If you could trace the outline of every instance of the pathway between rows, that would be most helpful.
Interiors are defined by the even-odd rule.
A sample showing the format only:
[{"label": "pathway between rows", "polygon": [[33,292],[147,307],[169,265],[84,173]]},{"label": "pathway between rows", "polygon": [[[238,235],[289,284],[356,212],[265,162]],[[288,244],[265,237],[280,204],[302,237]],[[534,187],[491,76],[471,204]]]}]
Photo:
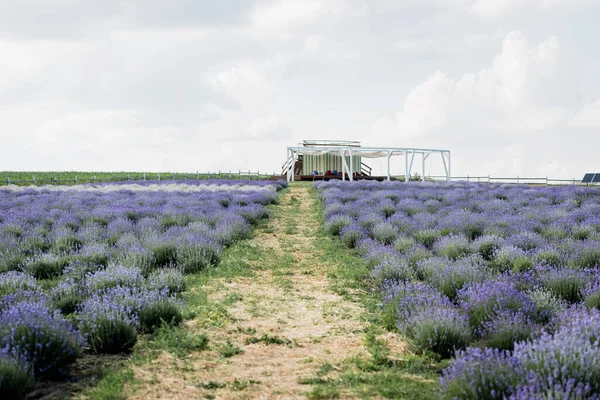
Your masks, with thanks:
[{"label": "pathway between rows", "polygon": [[[352,355],[367,355],[363,342],[365,323],[360,318],[363,310],[359,304],[345,300],[331,290],[327,272],[331,267],[320,260],[316,244],[319,220],[308,187],[291,186],[281,197],[281,205],[274,208],[274,214],[266,228],[258,229],[250,243],[259,247],[264,257],[255,263],[256,276],[226,280],[208,280],[202,288],[215,300],[234,295],[241,299],[230,306],[228,320],[223,327],[214,327],[206,330],[210,338],[211,349],[194,355],[185,361],[174,359],[167,353],[146,365],[134,367],[135,385],[127,388],[129,398],[149,399],[178,398],[182,399],[201,398],[234,399],[256,398],[263,399],[287,399],[304,398],[312,386],[301,384],[302,379],[314,377],[320,366],[327,362],[333,365]],[[228,359],[219,354],[218,346],[228,341],[244,351]],[[249,338],[264,338],[256,343],[248,343]],[[194,330],[194,320],[188,324]],[[274,344],[279,338],[284,344]]]}]

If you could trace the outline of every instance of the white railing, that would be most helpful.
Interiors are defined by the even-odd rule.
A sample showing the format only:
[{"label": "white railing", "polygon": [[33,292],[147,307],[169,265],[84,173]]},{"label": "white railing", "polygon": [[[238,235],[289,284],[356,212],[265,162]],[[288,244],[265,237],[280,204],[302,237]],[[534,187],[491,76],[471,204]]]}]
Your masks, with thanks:
[{"label": "white railing", "polygon": [[[581,182],[581,179],[564,179],[544,177],[493,177],[489,175],[487,176],[472,176],[468,175],[466,176],[452,176],[450,181],[465,181],[469,182],[492,183],[522,184],[543,185],[547,186],[550,185],[587,185]],[[446,180],[446,176],[428,176],[424,179],[433,181]]]}]

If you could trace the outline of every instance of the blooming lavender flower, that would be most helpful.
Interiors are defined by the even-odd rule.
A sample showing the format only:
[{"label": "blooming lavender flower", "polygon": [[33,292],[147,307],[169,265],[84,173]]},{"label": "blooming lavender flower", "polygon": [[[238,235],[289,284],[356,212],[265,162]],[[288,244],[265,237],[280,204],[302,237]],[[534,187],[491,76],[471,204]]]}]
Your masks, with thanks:
[{"label": "blooming lavender flower", "polygon": [[457,298],[460,305],[465,311],[469,315],[472,326],[478,329],[484,322],[495,318],[500,312],[512,310],[516,312],[520,312],[527,316],[531,316],[535,309],[535,304],[529,296],[520,290],[513,284],[500,280],[490,280],[480,283],[472,284],[459,291]]},{"label": "blooming lavender flower", "polygon": [[355,223],[351,223],[350,225],[346,226],[340,230],[340,237],[343,243],[350,248],[354,248],[358,240],[368,236],[368,231],[363,227],[359,224]]},{"label": "blooming lavender flower", "polygon": [[25,273],[13,271],[0,274],[0,296],[8,295],[15,292],[19,290],[24,291],[38,291],[39,288],[35,279],[30,275]]},{"label": "blooming lavender flower", "polygon": [[87,334],[90,347],[95,353],[117,353],[130,350],[137,340],[137,329],[149,333],[164,322],[170,324],[179,324],[182,320],[180,301],[169,295],[167,289],[161,290],[151,290],[144,288],[121,287],[117,286],[94,294],[82,303],[77,313],[82,332]]},{"label": "blooming lavender flower", "polygon": [[534,265],[529,255],[523,250],[517,247],[510,245],[504,245],[495,252],[491,264],[496,271],[503,272],[511,270],[513,271],[520,272],[528,270]]},{"label": "blooming lavender flower", "polygon": [[85,282],[87,289],[91,292],[95,292],[119,286],[126,287],[141,287],[145,282],[141,269],[134,267],[128,267],[118,264],[108,266],[105,270],[100,270],[87,276]]},{"label": "blooming lavender flower", "polygon": [[[457,293],[468,284],[480,283],[490,276],[485,266],[481,265],[477,258],[470,258],[464,258],[454,261],[442,259],[442,262],[435,268],[430,268],[427,274],[421,274],[426,276],[429,283],[436,288],[442,293],[452,300],[456,299]],[[433,258],[420,263],[420,271],[423,271],[425,265],[431,265]]]},{"label": "blooming lavender flower", "polygon": [[472,331],[467,317],[458,310],[454,308],[444,307],[440,308],[434,307],[426,307],[421,311],[412,315],[405,321],[399,321],[398,327],[410,337],[418,349],[423,350],[430,350],[445,358],[453,355],[456,350],[464,349],[472,339]]},{"label": "blooming lavender flower", "polygon": [[553,393],[563,398],[571,398],[588,394],[600,392],[600,348],[597,341],[592,342],[587,338],[580,335],[573,335],[570,331],[560,330],[553,335],[543,333],[540,337],[529,342],[515,343],[514,356],[522,364],[524,369],[531,372],[527,383],[529,387],[533,387],[538,393]]},{"label": "blooming lavender flower", "polygon": [[328,219],[325,223],[325,231],[330,234],[335,236],[339,235],[342,229],[352,223],[352,219],[350,217],[343,215],[336,215]]},{"label": "blooming lavender flower", "polygon": [[65,368],[79,357],[83,349],[84,339],[59,313],[51,311],[45,304],[38,302],[21,301],[0,312],[0,348],[5,348],[15,357],[24,359],[31,364],[37,376],[46,375],[61,374],[65,372]]},{"label": "blooming lavender flower", "polygon": [[510,352],[488,348],[468,348],[463,351],[457,352],[456,357],[443,372],[440,381],[440,394],[442,399],[491,400],[500,400],[509,397],[514,391],[524,373],[520,360],[513,357]]},{"label": "blooming lavender flower", "polygon": [[171,269],[163,269],[155,272],[149,276],[148,281],[150,289],[158,290],[159,291],[166,290],[169,295],[174,295],[183,292],[186,288],[186,284],[183,274],[177,270]]},{"label": "blooming lavender flower", "polygon": [[539,332],[540,328],[531,318],[519,311],[508,310],[504,310],[497,313],[493,319],[484,321],[478,331],[478,336],[482,337],[486,347],[494,348],[502,350],[513,350],[515,342],[524,341],[530,339]]},{"label": "blooming lavender flower", "polygon": [[375,224],[371,230],[371,235],[374,239],[383,244],[387,244],[388,245],[393,243],[396,238],[397,234],[397,230],[392,224],[385,222],[382,222]]},{"label": "blooming lavender flower", "polygon": [[394,310],[399,324],[403,325],[415,315],[420,313],[428,309],[453,308],[452,302],[431,286],[420,282],[389,281],[383,288],[383,306],[391,306]]},{"label": "blooming lavender flower", "polygon": [[468,240],[465,236],[460,234],[441,237],[435,244],[435,252],[440,255],[444,256],[451,260],[456,260],[459,258],[464,257],[470,254],[472,250],[470,244]]},{"label": "blooming lavender flower", "polygon": [[539,267],[539,278],[545,288],[552,292],[555,296],[568,302],[577,302],[583,299],[584,292],[590,283],[591,279],[595,276],[595,271],[591,270],[578,270],[569,268]]}]

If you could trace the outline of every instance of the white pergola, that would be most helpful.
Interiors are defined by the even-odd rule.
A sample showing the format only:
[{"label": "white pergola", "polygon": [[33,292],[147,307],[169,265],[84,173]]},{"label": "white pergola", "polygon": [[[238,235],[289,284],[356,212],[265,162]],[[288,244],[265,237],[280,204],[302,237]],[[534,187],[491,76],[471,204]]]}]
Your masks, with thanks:
[{"label": "white pergola", "polygon": [[[404,156],[405,160],[405,182],[410,181],[410,177],[416,155],[418,154],[422,164],[422,177],[425,177],[425,161],[433,154],[439,154],[446,174],[446,180],[450,183],[451,171],[451,155],[450,150],[434,149],[408,148],[361,147],[353,146],[297,146],[293,147],[287,147],[288,158],[286,164],[290,166],[287,172],[287,182],[294,181],[294,175],[295,165],[298,155],[322,155],[329,154],[341,156],[342,164],[342,180],[345,180],[345,175],[348,174],[349,180],[353,181],[353,174],[348,172],[354,170],[352,156],[359,156],[362,158],[387,158],[387,181],[391,179],[390,171],[391,157],[396,156]],[[350,165],[346,162],[346,157],[349,157]]]}]

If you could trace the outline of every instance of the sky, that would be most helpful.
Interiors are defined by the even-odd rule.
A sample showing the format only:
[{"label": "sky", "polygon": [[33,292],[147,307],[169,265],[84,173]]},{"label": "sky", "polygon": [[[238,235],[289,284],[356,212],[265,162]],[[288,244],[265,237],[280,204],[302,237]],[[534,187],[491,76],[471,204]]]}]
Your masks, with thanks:
[{"label": "sky", "polygon": [[[452,151],[452,175],[580,178],[586,172],[600,172],[600,50],[600,0],[100,0],[0,0],[0,170],[51,171],[151,171],[180,172],[246,170],[265,172],[279,171],[286,158],[286,148],[307,139],[358,140],[368,146],[438,148]],[[441,172],[441,163],[434,156],[426,164],[427,172]],[[403,174],[403,160],[394,158],[391,172]],[[377,172],[382,170],[385,160],[368,160]]]}]

